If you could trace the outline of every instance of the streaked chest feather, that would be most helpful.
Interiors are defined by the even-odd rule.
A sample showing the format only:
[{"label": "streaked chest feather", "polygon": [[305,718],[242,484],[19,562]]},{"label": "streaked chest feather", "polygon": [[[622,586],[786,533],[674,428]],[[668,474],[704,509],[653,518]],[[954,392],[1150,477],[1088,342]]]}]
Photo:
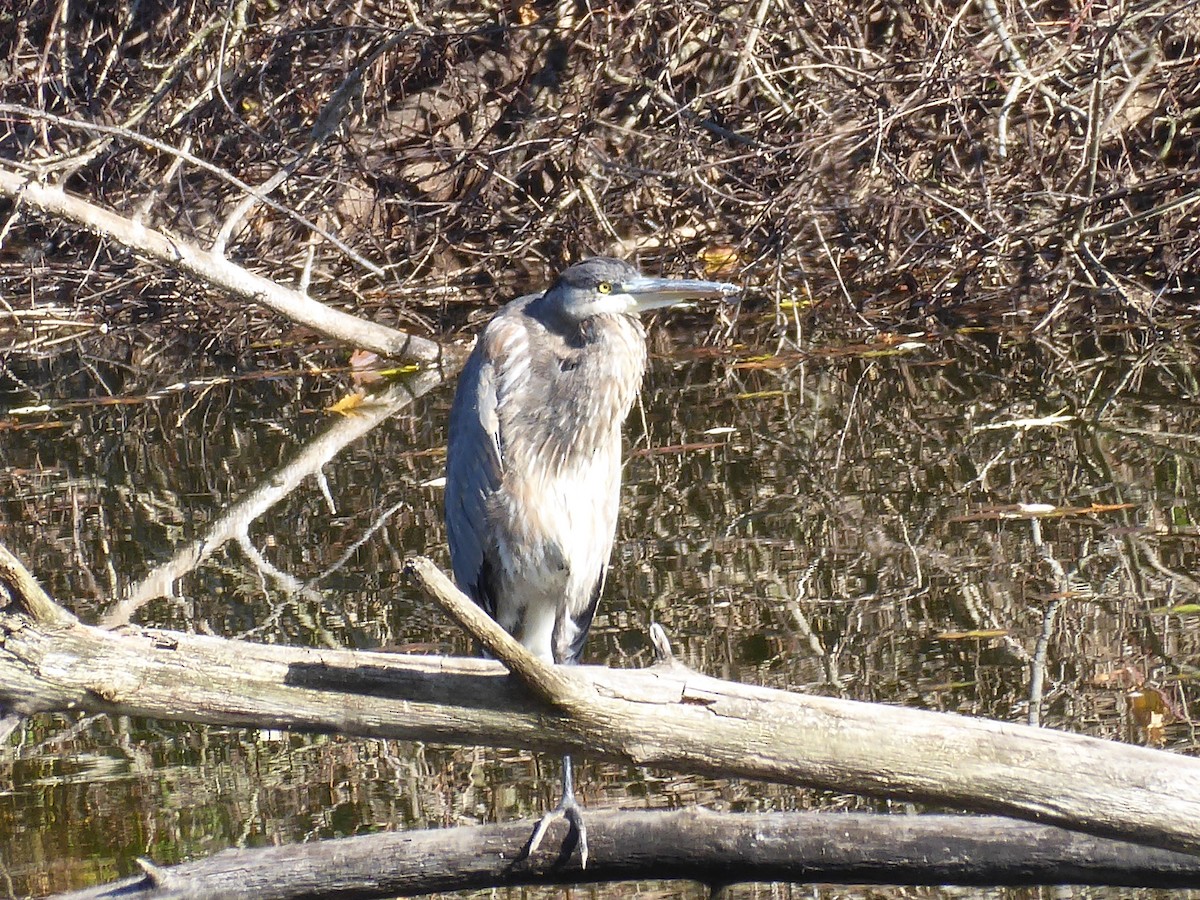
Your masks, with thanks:
[{"label": "streaked chest feather", "polygon": [[619,436],[610,442],[612,447],[589,456],[571,455],[565,464],[553,467],[513,467],[506,470],[501,489],[493,498],[492,517],[497,529],[499,548],[505,568],[511,571],[528,568],[547,574],[572,567],[580,574],[587,571],[596,574],[607,559],[615,527],[619,502],[620,478]]},{"label": "streaked chest feather", "polygon": [[[555,353],[531,354],[499,383],[497,413],[503,463],[500,489],[491,499],[489,510],[502,571],[514,592],[557,592],[557,601],[578,609],[587,602],[609,558],[618,515],[621,473],[621,428],[639,389],[645,363],[644,339],[640,322],[621,317],[589,332],[590,342],[581,347],[560,346]],[[524,334],[511,339],[546,346]]]}]

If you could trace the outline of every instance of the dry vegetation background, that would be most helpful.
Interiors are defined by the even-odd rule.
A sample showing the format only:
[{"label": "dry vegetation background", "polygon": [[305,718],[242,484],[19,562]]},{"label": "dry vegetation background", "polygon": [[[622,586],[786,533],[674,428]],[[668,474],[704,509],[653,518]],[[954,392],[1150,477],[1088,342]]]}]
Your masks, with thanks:
[{"label": "dry vegetation background", "polygon": [[[997,321],[1043,329],[1104,313],[1187,327],[1200,271],[1197,206],[1200,201],[1200,8],[1196,2],[1115,2],[754,0],[750,3],[423,3],[359,0],[296,3],[30,0],[0,11],[0,164],[207,247],[217,239],[237,261],[287,284],[306,283],[314,296],[386,322],[436,334],[463,324],[459,290],[503,284],[512,272],[536,282],[565,262],[599,251],[633,257],[653,271],[703,270],[752,284],[790,319],[789,302],[850,323]],[[27,336],[39,305],[49,319],[76,316],[113,328],[165,317],[198,318],[210,333],[237,341],[249,316],[212,293],[205,303],[166,266],[140,261],[113,243],[15,208],[7,199],[0,208],[0,335],[10,348],[47,349]],[[229,214],[245,195],[244,184],[272,192],[243,218]]]},{"label": "dry vegetation background", "polygon": [[[612,666],[646,663],[645,622],[662,621],[690,664],[725,677],[1048,725],[1195,752],[1198,565],[1196,295],[1200,271],[1200,2],[932,0],[443,4],[380,0],[93,0],[0,2],[0,170],[47,183],[229,258],[342,309],[438,338],[474,330],[471,312],[531,287],[579,256],[614,252],[656,273],[711,275],[749,285],[736,356],[683,348],[647,382],[645,416],[634,415],[617,565],[589,652]],[[133,580],[218,522],[227,506],[315,434],[334,379],[268,378],[225,393],[192,386],[147,404],[184,369],[220,368],[313,347],[310,334],[120,245],[0,196],[0,404],[81,399],[0,433],[3,539],[90,622]],[[478,754],[333,740],[161,728],[103,718],[77,725],[39,719],[3,776],[36,789],[0,802],[0,847],[32,889],[97,882],[152,849],[161,863],[254,837],[277,844],[398,822],[423,826],[533,814],[557,787],[533,786],[526,754],[486,759],[493,781],[477,788]],[[347,645],[470,650],[460,632],[404,590],[399,563],[414,552],[444,553],[438,478],[446,392],[370,435],[324,474],[340,513],[310,484],[253,523],[266,552],[217,555],[149,613],[161,625],[308,645],[348,630]],[[807,806],[809,795],[587,764],[589,805],[727,803],[732,808]],[[64,755],[118,757],[134,744],[133,776],[58,779]],[[339,604],[295,598],[256,569],[266,557],[283,571],[314,578]],[[877,331],[928,332],[902,360],[879,357]],[[1082,509],[1040,524],[1006,518],[1017,502]],[[1078,417],[1071,427],[1003,431],[998,424],[1067,411]],[[817,334],[816,346],[762,360],[762,349]],[[1168,710],[1133,707],[1130,684]],[[141,762],[143,736],[166,763]],[[978,323],[1002,334],[945,334]],[[248,187],[270,198],[242,210]]]}]

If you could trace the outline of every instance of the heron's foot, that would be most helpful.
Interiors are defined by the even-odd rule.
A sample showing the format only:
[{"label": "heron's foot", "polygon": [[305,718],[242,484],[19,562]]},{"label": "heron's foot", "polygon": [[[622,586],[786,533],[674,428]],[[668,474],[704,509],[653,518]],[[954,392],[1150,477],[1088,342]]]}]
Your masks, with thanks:
[{"label": "heron's foot", "polygon": [[567,820],[571,830],[568,834],[568,843],[572,834],[576,837],[579,849],[582,869],[586,868],[589,853],[586,830],[582,815],[584,807],[571,795],[565,795],[556,808],[546,813],[539,822],[534,831],[527,846],[526,855],[531,856],[539,847],[550,825],[559,818]]}]

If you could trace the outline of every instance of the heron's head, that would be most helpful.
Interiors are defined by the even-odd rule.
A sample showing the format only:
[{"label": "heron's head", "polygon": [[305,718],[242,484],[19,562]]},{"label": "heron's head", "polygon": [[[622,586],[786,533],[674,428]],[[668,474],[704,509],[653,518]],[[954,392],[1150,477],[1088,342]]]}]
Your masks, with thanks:
[{"label": "heron's head", "polygon": [[698,280],[654,278],[641,275],[635,267],[622,260],[605,257],[594,257],[572,265],[561,273],[553,286],[546,292],[541,301],[545,308],[571,322],[578,323],[597,315],[634,315],[645,311],[672,305],[684,300],[726,296],[739,290],[735,285]]}]

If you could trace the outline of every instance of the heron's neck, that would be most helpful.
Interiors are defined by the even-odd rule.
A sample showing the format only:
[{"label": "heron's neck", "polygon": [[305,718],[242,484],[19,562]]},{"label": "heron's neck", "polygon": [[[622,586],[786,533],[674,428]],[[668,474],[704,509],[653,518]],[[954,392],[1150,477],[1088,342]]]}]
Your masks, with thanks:
[{"label": "heron's neck", "polygon": [[579,343],[572,351],[573,360],[583,371],[579,373],[586,384],[592,385],[593,403],[603,397],[602,407],[608,416],[615,416],[619,424],[632,405],[640,388],[647,357],[644,325],[636,316],[618,315],[604,315],[590,318],[581,323],[579,329]]}]

